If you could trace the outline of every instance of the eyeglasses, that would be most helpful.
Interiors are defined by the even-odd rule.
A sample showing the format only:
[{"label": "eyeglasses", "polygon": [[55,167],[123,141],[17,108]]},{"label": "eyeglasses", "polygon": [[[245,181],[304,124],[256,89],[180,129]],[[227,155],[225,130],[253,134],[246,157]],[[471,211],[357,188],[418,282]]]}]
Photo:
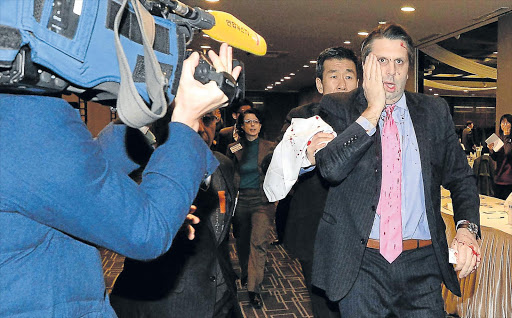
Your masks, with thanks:
[{"label": "eyeglasses", "polygon": [[259,124],[260,122],[260,121],[256,119],[252,120],[251,119],[248,119],[244,120],[244,123],[247,124]]},{"label": "eyeglasses", "polygon": [[212,115],[206,115],[202,117],[202,121],[205,126],[210,126],[213,122],[217,123],[220,119],[218,116]]}]

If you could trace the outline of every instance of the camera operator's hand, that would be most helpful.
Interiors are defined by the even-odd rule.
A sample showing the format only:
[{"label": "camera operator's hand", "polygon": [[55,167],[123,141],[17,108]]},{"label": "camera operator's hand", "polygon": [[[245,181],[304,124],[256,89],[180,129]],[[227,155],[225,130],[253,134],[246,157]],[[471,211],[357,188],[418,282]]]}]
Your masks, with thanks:
[{"label": "camera operator's hand", "polygon": [[[171,121],[180,122],[187,125],[197,131],[199,127],[199,120],[205,114],[217,108],[229,100],[213,81],[204,85],[194,79],[194,71],[199,62],[199,54],[195,51],[189,58],[184,61],[179,87],[174,101],[175,105]],[[241,67],[232,68],[232,48],[224,43],[220,46],[219,55],[211,51],[207,52],[217,72],[229,72],[236,80],[241,72]]]}]

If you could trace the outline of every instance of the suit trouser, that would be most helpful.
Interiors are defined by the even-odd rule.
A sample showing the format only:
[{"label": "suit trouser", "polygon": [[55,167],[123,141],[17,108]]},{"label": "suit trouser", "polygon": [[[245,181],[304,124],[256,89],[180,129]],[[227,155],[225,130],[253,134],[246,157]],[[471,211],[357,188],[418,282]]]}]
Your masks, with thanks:
[{"label": "suit trouser", "polygon": [[366,248],[356,281],[346,296],[339,301],[341,317],[346,318],[372,317],[379,318],[384,317],[445,318],[444,303],[442,296],[442,279],[438,263],[432,245],[421,248],[405,251],[395,260],[391,264],[380,254],[379,250]]},{"label": "suit trouser", "polygon": [[339,318],[340,314],[337,302],[331,302],[326,296],[324,291],[312,285],[312,270],[313,260],[301,260],[299,259],[304,277],[306,286],[308,290],[310,296],[313,314],[315,318]]},{"label": "suit trouser", "polygon": [[251,292],[260,292],[260,284],[263,282],[267,251],[270,244],[270,235],[275,215],[275,206],[273,203],[263,202],[259,189],[241,189],[236,210],[233,219],[233,226],[236,243],[237,252],[241,269],[241,278],[247,277],[247,289]]}]

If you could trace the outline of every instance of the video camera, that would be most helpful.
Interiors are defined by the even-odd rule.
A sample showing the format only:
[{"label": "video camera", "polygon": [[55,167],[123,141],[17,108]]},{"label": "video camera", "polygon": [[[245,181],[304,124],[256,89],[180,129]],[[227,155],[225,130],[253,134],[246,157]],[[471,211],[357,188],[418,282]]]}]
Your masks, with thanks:
[{"label": "video camera", "polygon": [[[0,4],[0,92],[43,94],[75,93],[82,98],[110,105],[116,104],[120,118],[131,127],[144,126],[165,115],[169,101],[173,99],[178,87],[182,64],[186,56],[186,48],[195,33],[201,30],[213,38],[257,55],[263,55],[267,52],[265,40],[230,14],[193,8],[175,0],[3,0]],[[217,73],[211,64],[203,58],[196,70],[195,76],[202,84],[214,80],[231,101],[244,95],[244,76],[236,82],[228,73]]]}]

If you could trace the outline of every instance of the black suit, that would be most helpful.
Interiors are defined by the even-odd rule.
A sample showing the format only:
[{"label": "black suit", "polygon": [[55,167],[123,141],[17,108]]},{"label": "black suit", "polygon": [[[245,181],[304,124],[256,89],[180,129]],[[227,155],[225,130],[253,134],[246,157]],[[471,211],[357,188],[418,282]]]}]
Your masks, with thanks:
[{"label": "black suit", "polygon": [[[299,177],[297,182],[294,186],[294,192],[291,199],[289,211],[286,223],[286,227],[284,239],[284,243],[287,250],[299,259],[312,303],[313,316],[322,318],[339,316],[337,305],[328,301],[322,291],[312,286],[311,281],[312,276],[313,254],[315,239],[319,222],[323,213],[328,191],[328,184],[320,175],[318,169],[314,170],[304,174]],[[293,118],[309,118],[319,114],[320,108],[320,103],[311,103],[294,108],[288,113],[285,123],[282,128],[278,141],[282,140],[284,134],[290,125]]]},{"label": "black suit", "polygon": [[[202,185],[194,202],[197,207],[195,214],[201,219],[200,223],[194,226],[196,230],[195,239],[191,241],[186,238],[187,234],[184,230],[176,236],[170,249],[166,254],[152,261],[144,262],[126,259],[124,269],[116,281],[112,294],[112,304],[119,317],[181,317],[242,317],[238,305],[235,282],[236,276],[230,263],[228,237],[236,194],[233,184],[234,174],[234,166],[227,157],[219,153],[214,153],[221,164],[213,174],[209,186]],[[225,191],[225,213],[216,213],[219,208],[219,198],[218,191]],[[221,312],[220,308],[232,310],[229,314]],[[219,286],[219,281],[225,281],[224,285]]]},{"label": "black suit", "polygon": [[[366,248],[367,241],[373,224],[380,194],[381,174],[381,149],[379,128],[372,137],[355,121],[368,106],[362,88],[353,92],[325,95],[321,102],[321,117],[334,128],[339,135],[316,155],[317,167],[325,179],[331,183],[324,214],[319,225],[315,246],[313,284],[325,290],[330,299],[338,300],[346,296],[356,280]],[[439,272],[445,285],[456,295],[460,295],[460,286],[452,266],[448,261],[448,245],[445,233],[445,226],[440,211],[440,185],[451,191],[455,222],[464,219],[479,225],[479,199],[474,175],[467,163],[466,157],[458,141],[448,106],[443,99],[420,94],[406,92],[406,100],[417,138],[424,186],[426,214],[432,242],[433,252],[439,266]]]}]

